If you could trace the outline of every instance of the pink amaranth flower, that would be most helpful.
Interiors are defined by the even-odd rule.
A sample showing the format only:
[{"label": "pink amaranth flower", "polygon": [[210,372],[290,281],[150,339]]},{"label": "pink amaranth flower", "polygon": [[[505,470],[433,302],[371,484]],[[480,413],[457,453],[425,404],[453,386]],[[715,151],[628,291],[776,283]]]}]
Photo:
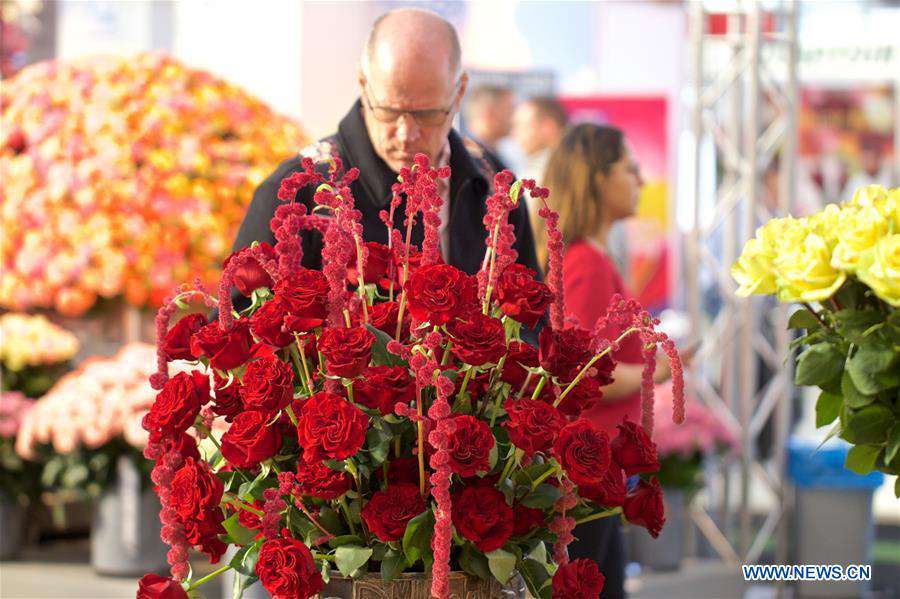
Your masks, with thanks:
[{"label": "pink amaranth flower", "polygon": [[553,294],[554,298],[550,311],[552,328],[558,330],[564,327],[565,306],[564,302],[563,285],[562,258],[564,246],[562,234],[558,229],[559,214],[550,208],[546,201],[549,196],[549,189],[535,186],[531,191],[532,197],[542,200],[543,206],[539,211],[539,216],[545,219],[546,223],[548,256],[547,284]]},{"label": "pink amaranth flower", "polygon": [[[518,255],[513,246],[515,242],[515,233],[513,225],[509,223],[509,214],[517,205],[520,197],[510,198],[510,187],[514,178],[510,171],[504,170],[494,176],[494,192],[486,201],[486,213],[483,220],[486,232],[486,248],[485,260],[477,276],[479,287],[479,297],[485,300],[488,289],[495,290],[499,276],[508,266],[516,261]],[[517,191],[517,196],[522,192]]]}]

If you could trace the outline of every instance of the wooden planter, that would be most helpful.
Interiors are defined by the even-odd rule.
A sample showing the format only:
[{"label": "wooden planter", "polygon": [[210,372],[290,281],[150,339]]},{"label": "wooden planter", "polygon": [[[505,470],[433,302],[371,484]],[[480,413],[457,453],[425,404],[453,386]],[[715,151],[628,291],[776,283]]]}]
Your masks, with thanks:
[{"label": "wooden planter", "polygon": [[[431,577],[421,573],[403,573],[388,583],[383,582],[379,574],[369,574],[357,579],[353,579],[332,575],[324,590],[320,595],[320,599],[431,599]],[[496,580],[484,581],[460,572],[451,572],[449,576],[449,599],[494,599],[506,596]]]}]

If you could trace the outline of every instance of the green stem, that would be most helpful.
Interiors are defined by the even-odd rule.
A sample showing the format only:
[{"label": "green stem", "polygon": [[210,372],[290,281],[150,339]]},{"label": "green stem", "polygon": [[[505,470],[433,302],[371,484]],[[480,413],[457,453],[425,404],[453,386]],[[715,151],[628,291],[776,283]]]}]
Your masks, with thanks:
[{"label": "green stem", "polygon": [[291,406],[287,405],[285,409],[290,419],[294,426],[297,426],[298,422],[297,418]]},{"label": "green stem", "polygon": [[339,504],[344,512],[346,518],[348,522],[351,532],[351,534],[356,535],[356,529],[350,512],[349,507],[344,496],[339,499]]},{"label": "green stem", "polygon": [[474,368],[470,367],[466,372],[459,392],[457,395],[457,401],[461,400],[464,395],[466,391],[469,380],[471,379]]},{"label": "green stem", "polygon": [[228,503],[238,508],[251,513],[259,517],[264,517],[264,512],[248,505],[244,503],[238,498],[232,499],[225,499]]},{"label": "green stem", "polygon": [[541,483],[559,470],[559,466],[555,463],[550,469],[542,474],[536,479],[532,482],[531,487],[531,491],[534,491]]},{"label": "green stem", "polygon": [[501,485],[505,481],[514,463],[518,461],[524,453],[521,449],[516,448],[512,455],[508,458],[500,477],[499,482]]},{"label": "green stem", "polygon": [[336,558],[334,556],[326,554],[319,552],[312,552],[315,559],[318,559],[330,561],[335,561]]},{"label": "green stem", "polygon": [[[576,377],[566,388],[560,395],[554,403],[555,408],[565,397],[582,379],[593,364],[603,356],[612,351],[612,344],[593,357],[581,370]],[[613,345],[617,345],[628,335],[639,330],[637,327],[631,327],[625,331],[618,337]]]},{"label": "green stem", "polygon": [[304,375],[304,370],[300,360],[299,352],[297,346],[299,346],[299,341],[296,346],[291,346],[289,351],[301,382],[301,386],[304,393],[309,394],[309,388],[306,381],[307,380]]},{"label": "green stem", "polygon": [[498,221],[494,228],[490,250],[491,250],[490,263],[488,275],[488,283],[486,288],[483,309],[484,314],[488,314],[488,308],[490,305],[490,298],[492,291],[492,280],[495,262],[496,246],[499,232],[500,222]]},{"label": "green stem", "polygon": [[187,590],[189,591],[194,589],[217,577],[225,572],[231,568],[230,564],[222,567],[190,584]]},{"label": "green stem", "polygon": [[618,507],[611,510],[601,512],[576,520],[576,525],[620,514],[622,513],[622,507]]},{"label": "green stem", "polygon": [[548,379],[548,375],[544,374],[537,384],[535,389],[531,397],[532,400],[536,400],[539,396],[543,389]]}]

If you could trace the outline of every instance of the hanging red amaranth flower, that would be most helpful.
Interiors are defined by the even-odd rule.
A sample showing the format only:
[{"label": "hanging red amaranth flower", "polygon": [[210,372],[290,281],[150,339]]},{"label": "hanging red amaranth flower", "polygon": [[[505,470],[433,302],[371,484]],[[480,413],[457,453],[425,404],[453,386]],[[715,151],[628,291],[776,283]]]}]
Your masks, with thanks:
[{"label": "hanging red amaranth flower", "polygon": [[553,558],[557,565],[562,566],[568,563],[569,559],[567,550],[568,546],[574,539],[572,532],[576,524],[574,518],[566,516],[566,512],[576,506],[578,502],[578,496],[574,493],[575,485],[565,476],[560,482],[561,496],[554,505],[557,516],[550,522],[550,529],[557,537],[553,550]]},{"label": "hanging red amaranth flower", "polygon": [[165,350],[165,342],[169,329],[169,324],[173,315],[181,309],[180,304],[193,297],[199,297],[207,307],[214,307],[216,302],[204,289],[198,278],[193,289],[182,284],[178,293],[165,299],[155,318],[155,324],[157,355],[157,372],[150,376],[151,387],[155,390],[161,390],[169,379],[168,370],[168,364],[169,360]]},{"label": "hanging red amaranth flower", "polygon": [[477,275],[479,288],[479,296],[484,303],[489,301],[488,294],[496,290],[498,278],[508,266],[516,261],[518,255],[513,246],[515,242],[515,230],[508,218],[510,212],[515,209],[521,192],[519,186],[514,189],[515,198],[511,197],[511,188],[514,178],[510,171],[504,170],[494,176],[494,193],[486,200],[486,213],[483,220],[486,232],[486,247],[485,262]]},{"label": "hanging red amaranth flower", "polygon": [[550,208],[546,201],[549,196],[549,189],[535,186],[531,190],[531,197],[542,200],[543,206],[539,211],[539,216],[545,219],[547,235],[548,260],[546,282],[554,297],[550,310],[551,318],[551,325],[554,330],[561,330],[565,325],[565,309],[563,289],[563,274],[562,270],[564,245],[562,234],[558,229],[559,214]]}]

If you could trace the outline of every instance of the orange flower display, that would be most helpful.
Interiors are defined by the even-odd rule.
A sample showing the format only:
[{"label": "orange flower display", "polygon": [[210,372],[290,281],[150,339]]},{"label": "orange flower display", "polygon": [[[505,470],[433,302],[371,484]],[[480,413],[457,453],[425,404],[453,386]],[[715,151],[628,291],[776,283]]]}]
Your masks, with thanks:
[{"label": "orange flower display", "polygon": [[0,246],[4,267],[0,277],[0,306],[11,309],[51,308],[68,315],[80,315],[99,299],[123,295],[135,306],[157,306],[174,287],[199,275],[205,282],[214,282],[256,185],[280,162],[306,144],[300,126],[235,86],[155,52],[129,57],[92,58],[73,62],[44,62],[24,69],[0,89],[0,224],[4,232]]}]

